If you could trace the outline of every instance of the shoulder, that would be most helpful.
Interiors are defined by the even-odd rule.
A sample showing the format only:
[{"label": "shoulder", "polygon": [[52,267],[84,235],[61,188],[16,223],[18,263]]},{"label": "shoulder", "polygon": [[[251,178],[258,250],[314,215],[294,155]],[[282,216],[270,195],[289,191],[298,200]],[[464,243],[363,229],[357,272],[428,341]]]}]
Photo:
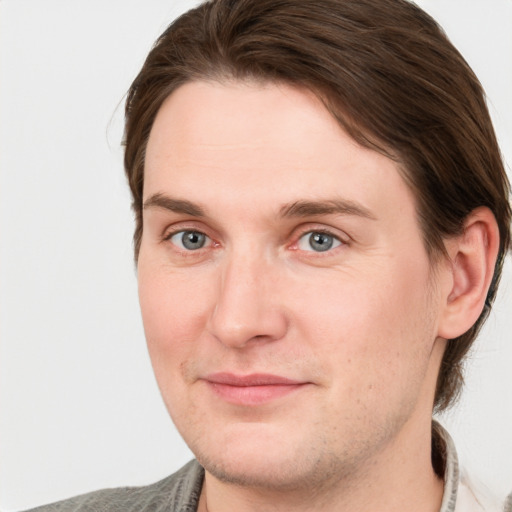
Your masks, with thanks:
[{"label": "shoulder", "polygon": [[506,500],[504,508],[504,512],[512,512],[512,491],[508,496]]},{"label": "shoulder", "polygon": [[194,460],[189,463],[172,475],[151,485],[139,487],[126,487],[100,490],[32,509],[25,512],[142,512],[146,511],[157,512],[195,512],[201,490],[204,472],[200,465]]}]

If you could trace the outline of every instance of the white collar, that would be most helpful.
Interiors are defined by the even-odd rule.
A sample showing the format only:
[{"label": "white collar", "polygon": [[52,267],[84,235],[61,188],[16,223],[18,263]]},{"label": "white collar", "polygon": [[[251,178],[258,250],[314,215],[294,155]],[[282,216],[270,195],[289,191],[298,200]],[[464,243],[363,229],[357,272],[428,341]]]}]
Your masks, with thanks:
[{"label": "white collar", "polygon": [[502,509],[497,502],[481,493],[477,493],[466,477],[461,475],[457,454],[453,440],[449,434],[438,422],[433,420],[432,436],[438,438],[433,441],[433,446],[439,446],[443,453],[440,454],[442,459],[444,459],[444,492],[440,512],[500,512],[510,510],[509,508]]}]

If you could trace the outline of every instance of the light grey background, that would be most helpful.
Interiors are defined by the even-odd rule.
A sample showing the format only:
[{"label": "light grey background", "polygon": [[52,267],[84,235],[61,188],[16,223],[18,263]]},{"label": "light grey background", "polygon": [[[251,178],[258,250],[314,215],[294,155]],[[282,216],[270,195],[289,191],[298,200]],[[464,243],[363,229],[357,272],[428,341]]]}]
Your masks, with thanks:
[{"label": "light grey background", "polygon": [[[191,457],[167,416],[151,372],[137,304],[136,278],[131,249],[132,217],[122,167],[122,99],[152,43],[173,17],[195,4],[189,0],[1,0],[0,9],[0,395],[0,506],[4,512],[29,507],[102,487],[145,484],[171,473]],[[509,257],[497,304],[470,362],[466,391],[459,407],[443,419],[454,437],[462,459],[475,475],[501,496],[512,489],[512,272]],[[425,0],[420,3],[439,20],[479,76],[488,93],[491,111],[505,158],[512,162],[512,0]]]}]

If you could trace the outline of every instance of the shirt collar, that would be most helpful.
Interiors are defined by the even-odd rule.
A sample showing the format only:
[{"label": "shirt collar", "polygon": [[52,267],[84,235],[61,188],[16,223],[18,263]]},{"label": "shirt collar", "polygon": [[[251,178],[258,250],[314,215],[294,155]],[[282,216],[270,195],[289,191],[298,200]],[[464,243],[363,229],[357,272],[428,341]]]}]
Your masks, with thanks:
[{"label": "shirt collar", "polygon": [[438,450],[433,455],[441,459],[444,467],[444,491],[441,505],[440,512],[455,512],[459,482],[459,464],[456,450],[452,438],[444,428],[437,421],[433,420],[432,427],[432,451]]}]

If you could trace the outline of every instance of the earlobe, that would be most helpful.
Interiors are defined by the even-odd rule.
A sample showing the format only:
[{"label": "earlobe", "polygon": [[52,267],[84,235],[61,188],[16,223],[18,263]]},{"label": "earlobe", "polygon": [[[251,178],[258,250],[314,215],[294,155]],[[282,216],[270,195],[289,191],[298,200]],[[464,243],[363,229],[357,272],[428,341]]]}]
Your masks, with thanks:
[{"label": "earlobe", "polygon": [[451,286],[443,298],[443,310],[440,320],[438,336],[447,339],[452,339],[461,335],[473,326],[482,312],[493,275],[499,248],[499,230],[494,216],[488,208],[480,207],[471,212],[465,220],[463,233],[447,241],[447,247],[450,260]]}]

